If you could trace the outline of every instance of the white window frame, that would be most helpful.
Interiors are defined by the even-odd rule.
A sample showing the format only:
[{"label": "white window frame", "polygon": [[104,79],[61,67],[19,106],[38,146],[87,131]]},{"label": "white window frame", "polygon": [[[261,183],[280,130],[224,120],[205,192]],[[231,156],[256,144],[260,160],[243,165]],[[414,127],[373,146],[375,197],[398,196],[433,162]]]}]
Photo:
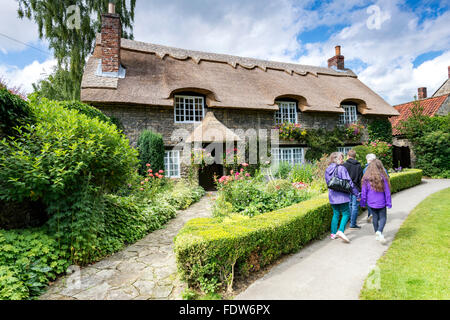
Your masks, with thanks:
[{"label": "white window frame", "polygon": [[340,125],[343,125],[355,123],[358,121],[357,108],[357,106],[355,105],[342,105],[342,107],[345,111],[345,113],[340,115],[339,122]]},{"label": "white window frame", "polygon": [[166,150],[165,152],[164,161],[165,173],[166,177],[171,178],[181,178],[181,157],[180,150]]},{"label": "white window frame", "polygon": [[[204,98],[200,96],[175,95],[174,100],[174,119],[175,123],[197,123],[201,122],[204,118],[205,114],[204,102]],[[201,115],[200,112],[200,105],[201,107]],[[176,119],[179,117],[181,119]]]},{"label": "white window frame", "polygon": [[338,147],[338,152],[341,152],[345,155],[343,156],[347,156],[348,152],[354,148],[355,147]]},{"label": "white window frame", "polygon": [[276,104],[278,104],[279,108],[280,109],[275,112],[275,124],[277,125],[285,123],[290,123],[297,124],[298,122],[298,117],[297,104],[296,102],[282,101],[277,101]]},{"label": "white window frame", "polygon": [[[273,148],[271,152],[272,154],[272,163],[288,162],[290,165],[303,164],[305,163],[305,152],[304,148],[296,147],[281,147],[277,148]],[[300,155],[300,157],[296,159],[295,155]]]}]

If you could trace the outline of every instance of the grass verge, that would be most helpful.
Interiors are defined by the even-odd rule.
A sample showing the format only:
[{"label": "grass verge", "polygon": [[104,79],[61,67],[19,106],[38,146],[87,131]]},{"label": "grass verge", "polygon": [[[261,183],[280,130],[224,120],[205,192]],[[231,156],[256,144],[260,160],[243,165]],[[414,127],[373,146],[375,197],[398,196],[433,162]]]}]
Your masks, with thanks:
[{"label": "grass verge", "polygon": [[370,284],[371,274],[366,281],[359,297],[364,300],[450,300],[450,187],[430,196],[417,206],[404,222],[387,252],[377,263],[378,270],[381,278],[379,289],[372,288]]}]

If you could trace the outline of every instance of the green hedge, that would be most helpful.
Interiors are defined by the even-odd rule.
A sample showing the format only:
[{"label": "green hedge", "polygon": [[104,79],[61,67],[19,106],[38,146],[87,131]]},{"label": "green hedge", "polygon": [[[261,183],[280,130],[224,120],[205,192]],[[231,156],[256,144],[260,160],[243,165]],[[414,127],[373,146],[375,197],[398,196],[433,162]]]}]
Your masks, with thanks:
[{"label": "green hedge", "polygon": [[[190,287],[200,288],[204,293],[209,293],[232,283],[235,272],[243,276],[273,262],[282,255],[295,252],[312,240],[322,237],[325,232],[329,231],[332,215],[332,210],[326,193],[316,198],[282,209],[250,218],[239,215],[235,215],[224,219],[204,218],[190,220],[175,238],[175,250],[178,268],[182,277]],[[410,170],[402,173],[392,174],[391,178],[392,190],[396,192],[411,187],[420,183],[422,175],[421,170]]]}]

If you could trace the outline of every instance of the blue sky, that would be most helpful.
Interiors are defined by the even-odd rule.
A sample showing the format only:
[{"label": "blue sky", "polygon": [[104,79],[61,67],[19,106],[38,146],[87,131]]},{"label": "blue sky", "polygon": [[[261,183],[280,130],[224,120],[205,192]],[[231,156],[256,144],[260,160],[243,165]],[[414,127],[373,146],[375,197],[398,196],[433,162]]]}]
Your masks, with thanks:
[{"label": "blue sky", "polygon": [[[356,72],[363,82],[392,104],[396,104],[412,100],[419,87],[426,86],[430,95],[447,79],[447,67],[450,63],[450,1],[437,0],[423,1],[379,0],[375,1],[357,0],[302,1],[288,0],[137,0],[135,27],[135,39],[143,41],[184,48],[305,64],[325,66],[328,58],[334,55],[334,45],[341,45],[343,54],[346,58],[346,66]],[[9,83],[30,92],[32,83],[51,73],[55,63],[46,43],[38,40],[37,27],[31,21],[17,19],[17,4],[15,0],[2,0],[2,10],[0,14],[0,77],[6,78]],[[28,45],[12,41],[1,34],[6,35]]]}]

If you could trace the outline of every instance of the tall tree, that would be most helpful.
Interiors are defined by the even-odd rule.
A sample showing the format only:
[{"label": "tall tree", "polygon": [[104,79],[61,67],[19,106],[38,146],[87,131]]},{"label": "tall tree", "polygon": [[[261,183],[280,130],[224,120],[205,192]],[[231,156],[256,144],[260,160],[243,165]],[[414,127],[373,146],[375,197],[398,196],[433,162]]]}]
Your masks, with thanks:
[{"label": "tall tree", "polygon": [[65,84],[66,89],[71,86],[73,99],[79,99],[81,82],[83,71],[87,57],[93,50],[96,34],[101,29],[101,14],[108,12],[108,2],[115,2],[116,12],[121,17],[123,32],[123,37],[133,39],[133,33],[134,13],[136,0],[57,0],[17,0],[19,6],[18,11],[19,17],[34,20],[37,24],[40,38],[49,41],[49,46],[53,51],[58,63],[56,71],[62,70],[58,76],[64,81],[72,82],[72,84]]}]

